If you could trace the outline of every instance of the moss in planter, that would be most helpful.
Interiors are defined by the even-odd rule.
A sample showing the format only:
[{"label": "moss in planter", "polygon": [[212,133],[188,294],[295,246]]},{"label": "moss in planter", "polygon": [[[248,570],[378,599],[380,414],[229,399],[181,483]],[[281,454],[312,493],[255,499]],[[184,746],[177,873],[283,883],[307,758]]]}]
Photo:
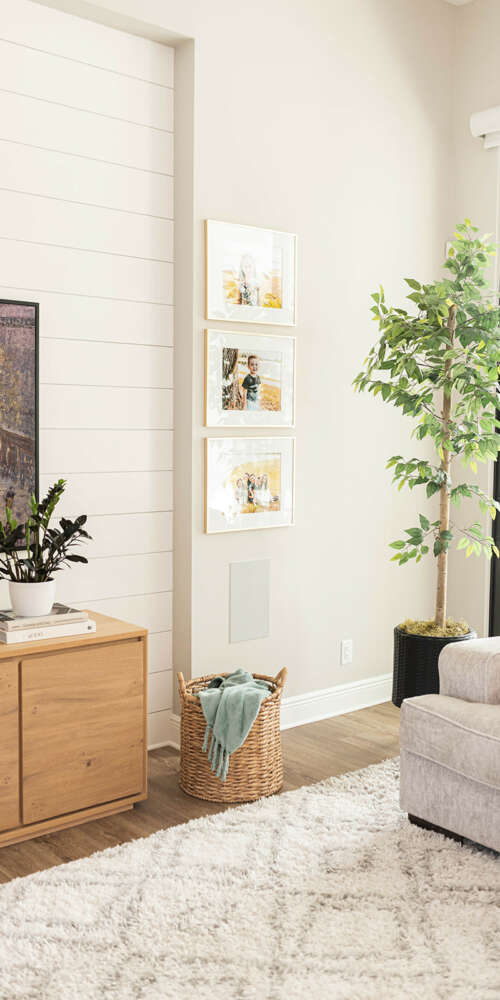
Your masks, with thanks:
[{"label": "moss in planter", "polygon": [[409,619],[406,620],[398,626],[401,630],[409,634],[430,637],[457,637],[465,635],[470,632],[470,626],[464,621],[457,621],[448,617],[444,629],[437,626],[434,620],[421,620],[421,621]]}]

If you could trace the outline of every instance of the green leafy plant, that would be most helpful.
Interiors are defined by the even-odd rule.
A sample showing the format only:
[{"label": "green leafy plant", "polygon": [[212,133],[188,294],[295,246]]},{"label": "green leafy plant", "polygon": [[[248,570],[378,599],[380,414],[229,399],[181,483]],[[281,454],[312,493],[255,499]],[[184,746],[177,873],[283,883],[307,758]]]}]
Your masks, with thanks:
[{"label": "green leafy plant", "polygon": [[354,380],[355,389],[377,395],[417,421],[412,435],[419,441],[431,438],[437,458],[391,456],[387,464],[399,489],[422,487],[428,500],[439,494],[439,518],[420,513],[418,525],[405,529],[403,537],[392,542],[393,560],[403,565],[411,560],[419,561],[431,551],[437,559],[437,580],[434,624],[441,629],[445,629],[447,590],[448,554],[451,544],[458,535],[458,549],[465,549],[465,555],[500,555],[492,537],[477,520],[465,528],[451,521],[451,508],[459,506],[463,498],[475,498],[481,511],[495,517],[500,504],[474,483],[452,478],[452,460],[460,458],[463,466],[477,473],[477,463],[496,459],[500,446],[496,411],[500,404],[498,385],[500,350],[500,309],[488,301],[485,271],[496,248],[488,236],[477,237],[478,229],[467,219],[457,227],[444,267],[448,273],[442,280],[423,284],[412,277],[405,280],[411,290],[407,297],[414,305],[414,311],[388,306],[382,286],[373,296],[372,311],[380,329],[380,338],[365,360],[363,369]]},{"label": "green leafy plant", "polygon": [[31,496],[29,517],[25,523],[18,523],[13,516],[8,503],[6,507],[6,518],[4,523],[0,522],[0,577],[19,583],[44,582],[50,580],[53,574],[69,563],[88,563],[87,558],[70,550],[77,544],[91,537],[84,528],[87,519],[87,515],[81,515],[73,521],[67,518],[60,518],[59,528],[49,526],[56,506],[65,490],[66,480],[60,479],[49,489],[45,498],[38,503],[34,495]]}]

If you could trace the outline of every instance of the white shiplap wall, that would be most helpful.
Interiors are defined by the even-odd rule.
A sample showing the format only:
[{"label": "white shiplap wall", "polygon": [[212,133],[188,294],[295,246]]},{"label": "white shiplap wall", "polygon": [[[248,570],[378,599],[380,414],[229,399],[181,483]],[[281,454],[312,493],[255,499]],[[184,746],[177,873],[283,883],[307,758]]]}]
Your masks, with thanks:
[{"label": "white shiplap wall", "polygon": [[0,0],[0,297],[40,302],[40,463],[42,492],[60,475],[70,482],[60,513],[88,513],[93,542],[89,546],[90,563],[58,576],[60,598],[143,625],[150,630],[150,745],[161,743],[166,737],[167,712],[171,705],[172,546],[173,202],[173,50],[24,0]]}]

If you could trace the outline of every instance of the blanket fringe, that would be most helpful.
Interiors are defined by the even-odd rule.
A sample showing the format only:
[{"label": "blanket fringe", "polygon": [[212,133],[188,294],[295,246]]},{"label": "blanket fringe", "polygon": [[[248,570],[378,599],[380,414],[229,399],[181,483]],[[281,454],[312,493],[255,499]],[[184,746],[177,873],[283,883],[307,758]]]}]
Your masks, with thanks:
[{"label": "blanket fringe", "polygon": [[226,780],[228,773],[230,754],[216,739],[214,733],[207,724],[205,731],[202,751],[207,753],[209,763],[212,772],[216,773],[216,776],[224,782]]}]

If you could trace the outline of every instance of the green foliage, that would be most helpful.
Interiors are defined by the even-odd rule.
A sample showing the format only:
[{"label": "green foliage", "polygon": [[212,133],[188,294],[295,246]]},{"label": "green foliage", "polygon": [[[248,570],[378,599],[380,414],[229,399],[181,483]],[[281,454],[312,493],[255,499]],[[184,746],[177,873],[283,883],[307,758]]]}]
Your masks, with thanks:
[{"label": "green foliage", "polygon": [[[467,218],[457,229],[444,266],[448,274],[441,280],[423,285],[414,278],[405,279],[410,291],[407,297],[413,305],[413,312],[387,305],[383,287],[373,294],[372,314],[379,326],[380,338],[365,360],[364,367],[353,382],[358,391],[367,391],[398,408],[417,422],[412,435],[420,442],[430,437],[436,453],[436,464],[421,458],[404,459],[400,454],[390,458],[387,467],[393,469],[393,482],[399,489],[423,487],[428,500],[445,488],[452,506],[458,507],[464,497],[476,499],[480,510],[494,519],[500,504],[473,483],[453,483],[445,458],[461,459],[464,468],[477,472],[478,463],[496,460],[500,446],[497,413],[500,403],[498,384],[500,351],[500,309],[488,300],[485,271],[497,249],[487,236],[477,237],[478,231]],[[402,565],[411,560],[418,561],[431,550],[435,556],[447,551],[458,531],[458,546],[467,555],[500,555],[493,538],[476,522],[463,529],[451,522],[449,530],[440,530],[441,520],[432,521],[419,514],[419,525],[404,530],[405,537],[392,542],[393,560]],[[452,307],[456,307],[456,328],[453,334],[447,326]],[[443,419],[442,402],[446,398],[451,401],[450,419]]]},{"label": "green foliage", "polygon": [[52,578],[52,574],[62,568],[65,564],[73,562],[88,563],[87,558],[70,550],[77,544],[91,537],[84,528],[87,519],[87,515],[81,515],[73,521],[67,518],[60,518],[59,528],[50,527],[50,522],[55,508],[65,490],[66,482],[61,478],[49,490],[45,498],[38,503],[33,494],[30,501],[30,511],[26,523],[18,523],[13,516],[9,506],[6,506],[5,523],[0,522],[0,578],[5,578],[17,582],[43,582]]}]

